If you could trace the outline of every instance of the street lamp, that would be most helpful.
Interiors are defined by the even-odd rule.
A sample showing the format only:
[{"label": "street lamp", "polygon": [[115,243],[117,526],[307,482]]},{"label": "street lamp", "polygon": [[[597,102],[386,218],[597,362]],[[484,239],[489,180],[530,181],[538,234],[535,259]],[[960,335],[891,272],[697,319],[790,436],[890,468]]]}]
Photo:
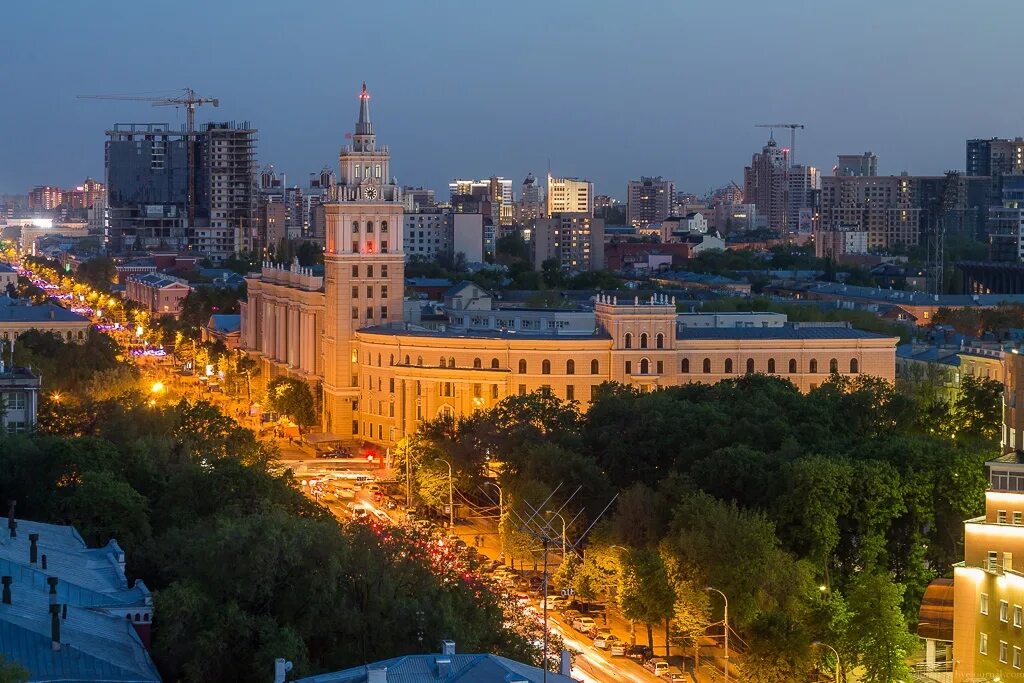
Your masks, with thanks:
[{"label": "street lamp", "polygon": [[553,516],[557,516],[561,520],[562,526],[561,540],[562,544],[562,549],[563,559],[566,552],[567,545],[566,540],[566,522],[564,518],[560,513],[548,510],[546,514]]},{"label": "street lamp", "polygon": [[728,600],[726,595],[721,591],[715,588],[709,587],[705,587],[704,591],[715,592],[722,596],[724,603],[723,623],[724,625],[724,659],[725,663],[724,670],[725,675],[724,679],[726,683],[729,681],[729,635],[728,612]]},{"label": "street lamp", "polygon": [[836,683],[839,683],[841,663],[840,656],[837,650],[832,646],[816,640],[812,645],[826,648],[832,652],[836,658],[835,676],[834,676]]},{"label": "street lamp", "polygon": [[151,392],[155,394],[161,393],[164,389],[164,384],[160,381],[155,381],[151,387]]},{"label": "street lamp", "polygon": [[454,513],[453,490],[453,472],[451,464],[446,460],[440,457],[439,460],[447,465],[449,472],[449,516],[450,530],[454,532]]}]

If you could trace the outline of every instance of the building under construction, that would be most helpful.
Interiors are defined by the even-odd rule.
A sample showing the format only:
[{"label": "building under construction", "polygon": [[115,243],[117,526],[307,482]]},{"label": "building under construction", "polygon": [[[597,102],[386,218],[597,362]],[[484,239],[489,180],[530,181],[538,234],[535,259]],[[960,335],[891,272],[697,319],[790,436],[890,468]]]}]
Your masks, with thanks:
[{"label": "building under construction", "polygon": [[[116,254],[155,249],[192,251],[215,260],[226,258],[243,249],[255,229],[256,195],[256,130],[247,123],[207,123],[190,135],[184,127],[174,131],[167,123],[118,124],[106,133],[105,160],[108,200],[104,231],[108,252]],[[189,184],[196,188],[194,207],[189,207]],[[190,176],[189,153],[196,160]]]}]

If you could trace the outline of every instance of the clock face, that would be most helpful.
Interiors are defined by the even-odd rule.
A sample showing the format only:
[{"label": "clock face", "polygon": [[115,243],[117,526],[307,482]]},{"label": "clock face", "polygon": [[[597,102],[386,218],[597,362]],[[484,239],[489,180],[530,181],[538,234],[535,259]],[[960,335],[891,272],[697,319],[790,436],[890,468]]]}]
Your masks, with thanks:
[{"label": "clock face", "polygon": [[364,196],[368,199],[375,199],[377,195],[377,191],[375,187],[371,186],[365,188],[364,192]]}]

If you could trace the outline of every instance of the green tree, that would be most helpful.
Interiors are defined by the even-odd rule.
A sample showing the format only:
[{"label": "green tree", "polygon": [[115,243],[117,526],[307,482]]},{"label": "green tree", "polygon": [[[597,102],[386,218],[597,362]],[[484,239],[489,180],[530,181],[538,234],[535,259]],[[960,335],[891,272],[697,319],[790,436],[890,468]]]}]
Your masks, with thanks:
[{"label": "green tree", "polygon": [[619,599],[623,614],[628,619],[646,624],[648,643],[653,643],[653,625],[663,623],[667,624],[673,614],[675,607],[675,596],[673,588],[669,580],[665,565],[657,549],[646,548],[635,550],[624,557],[623,567],[620,578]]},{"label": "green tree", "polygon": [[908,632],[902,611],[903,587],[882,574],[864,572],[855,579],[849,592],[849,603],[852,609],[847,637],[860,656],[859,662],[865,669],[863,680],[869,683],[891,683],[908,680],[910,673],[906,660],[916,644],[916,638]]},{"label": "green tree", "polygon": [[0,654],[0,683],[28,683],[30,676],[29,671],[15,662],[7,662],[4,657]]},{"label": "green tree", "polygon": [[289,377],[278,377],[271,380],[267,387],[268,402],[272,410],[287,416],[300,426],[308,426],[314,424],[316,420],[313,395],[306,383],[300,380]]}]

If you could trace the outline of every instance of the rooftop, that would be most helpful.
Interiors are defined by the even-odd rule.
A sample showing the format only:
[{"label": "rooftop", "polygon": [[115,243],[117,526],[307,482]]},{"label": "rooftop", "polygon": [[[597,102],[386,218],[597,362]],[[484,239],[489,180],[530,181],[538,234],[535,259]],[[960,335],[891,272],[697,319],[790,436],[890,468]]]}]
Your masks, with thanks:
[{"label": "rooftop", "polygon": [[490,654],[426,654],[403,656],[345,670],[300,679],[295,683],[363,683],[368,681],[371,669],[376,673],[383,670],[383,681],[387,683],[445,683],[457,681],[461,683],[539,683],[544,680],[554,683],[574,683],[570,676],[549,672],[546,677],[541,669],[506,658]]},{"label": "rooftop", "polygon": [[0,324],[7,322],[33,323],[38,322],[59,322],[89,324],[89,319],[84,316],[52,303],[36,305],[25,304],[8,296],[0,296]]},{"label": "rooftop", "polygon": [[883,335],[852,328],[841,324],[811,325],[796,323],[789,323],[780,327],[768,327],[704,328],[682,327],[677,328],[676,338],[682,340],[718,339],[727,340],[829,340],[852,339],[879,339],[890,338]]}]

